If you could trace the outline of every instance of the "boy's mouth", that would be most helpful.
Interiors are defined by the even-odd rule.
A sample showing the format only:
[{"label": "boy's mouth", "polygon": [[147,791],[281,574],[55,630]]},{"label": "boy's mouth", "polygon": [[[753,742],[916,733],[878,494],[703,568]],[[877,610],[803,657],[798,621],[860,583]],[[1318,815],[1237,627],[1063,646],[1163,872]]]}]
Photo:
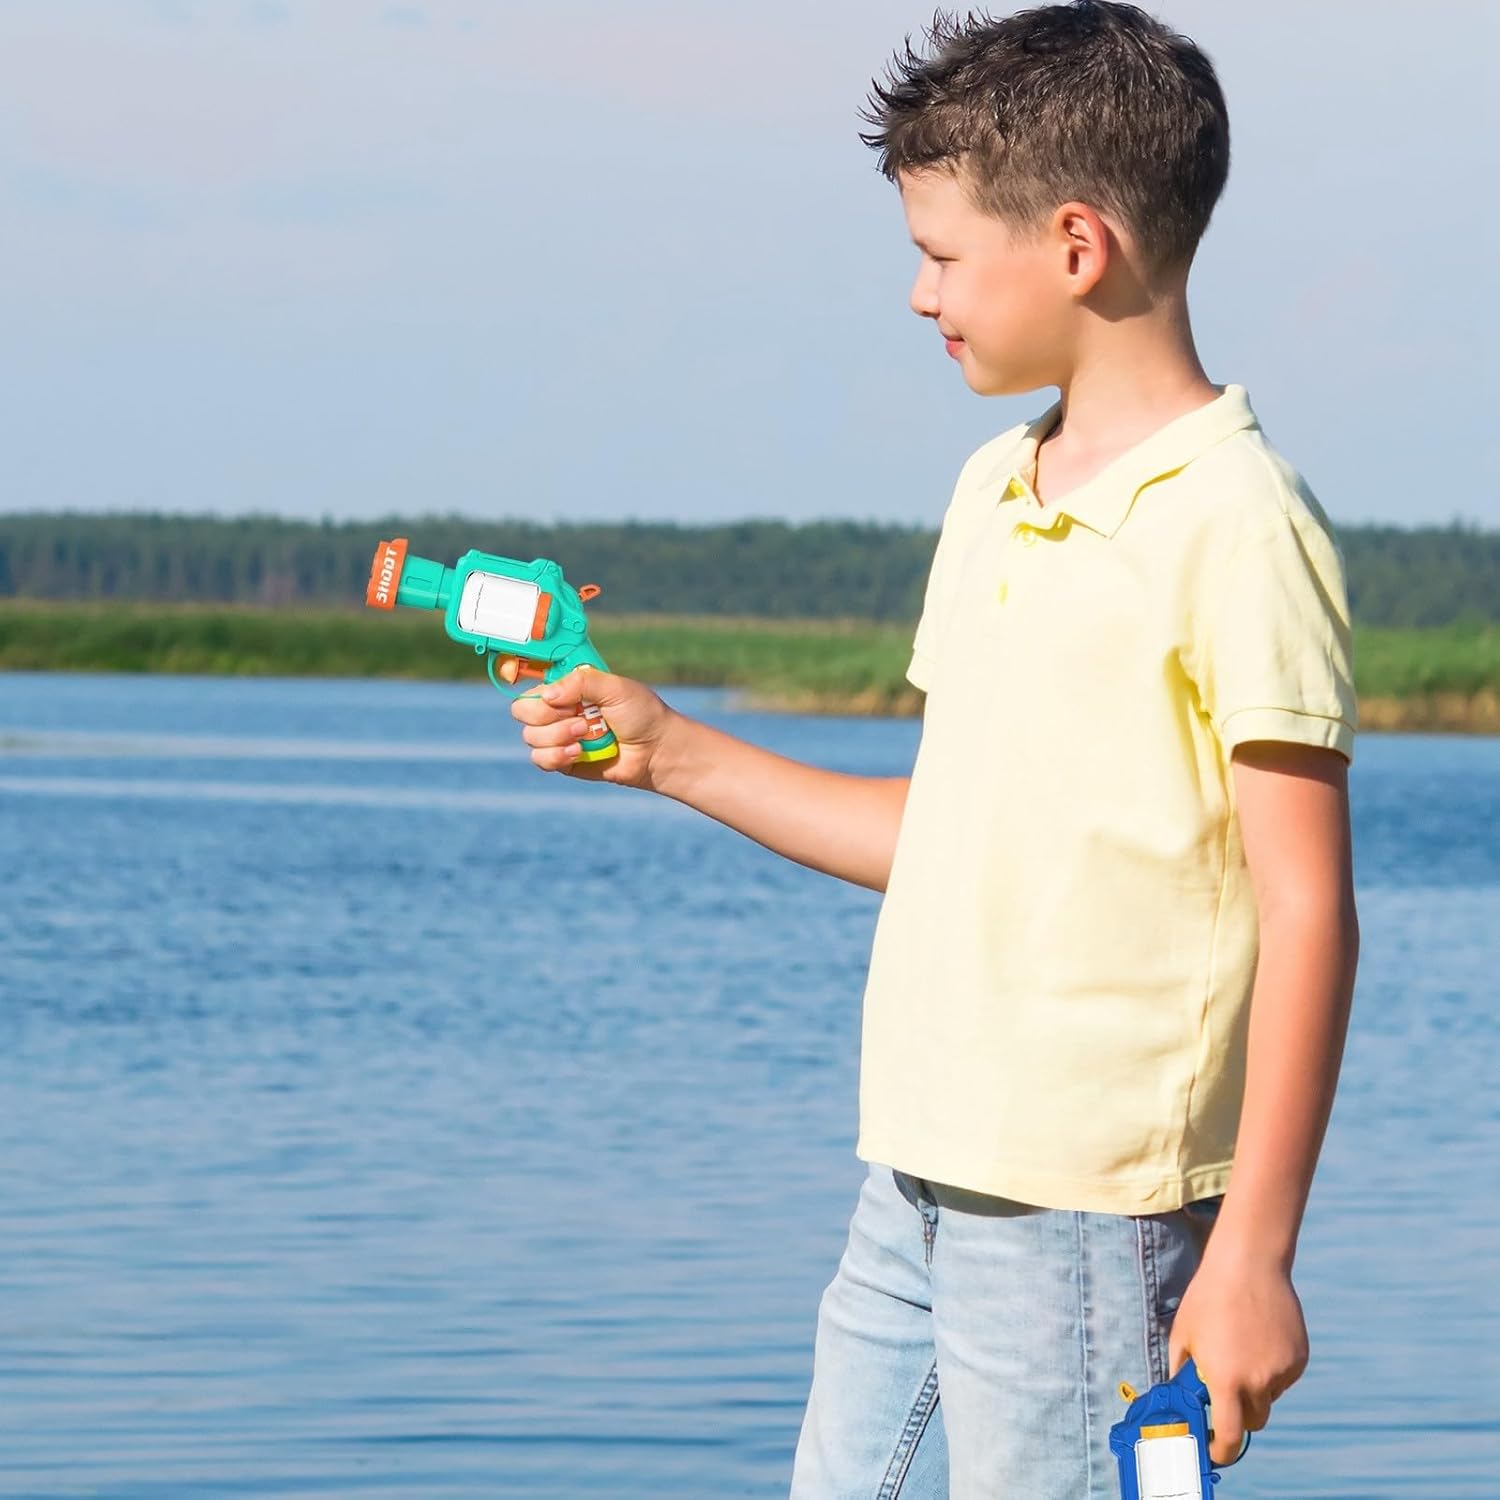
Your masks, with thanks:
[{"label": "boy's mouth", "polygon": [[964,340],[958,337],[949,337],[945,335],[945,348],[950,356],[956,356],[963,346]]}]

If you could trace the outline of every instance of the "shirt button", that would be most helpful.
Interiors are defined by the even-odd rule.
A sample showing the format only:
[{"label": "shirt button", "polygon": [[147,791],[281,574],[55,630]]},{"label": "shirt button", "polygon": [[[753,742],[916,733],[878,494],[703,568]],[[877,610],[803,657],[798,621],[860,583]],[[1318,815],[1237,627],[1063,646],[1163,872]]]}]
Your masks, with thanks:
[{"label": "shirt button", "polygon": [[1035,545],[1037,539],[1035,530],[1028,526],[1020,529],[1019,539],[1020,543],[1023,547],[1030,547]]}]

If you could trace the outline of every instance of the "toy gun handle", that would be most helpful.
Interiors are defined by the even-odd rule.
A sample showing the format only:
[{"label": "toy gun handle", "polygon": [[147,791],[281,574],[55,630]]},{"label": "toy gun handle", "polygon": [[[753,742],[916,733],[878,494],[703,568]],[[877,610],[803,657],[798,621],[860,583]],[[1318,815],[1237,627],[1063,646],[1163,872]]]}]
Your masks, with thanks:
[{"label": "toy gun handle", "polygon": [[[590,726],[581,739],[580,762],[602,761],[618,755],[618,742],[605,721],[601,709],[595,704],[584,699],[580,706],[581,715]],[[588,640],[572,651],[549,665],[543,676],[544,684],[558,680],[580,666],[590,666],[607,673],[608,669],[602,657]],[[487,669],[492,684],[506,696],[515,699],[540,696],[537,690],[517,690],[496,674],[496,663],[499,653],[492,653],[487,655]]]}]

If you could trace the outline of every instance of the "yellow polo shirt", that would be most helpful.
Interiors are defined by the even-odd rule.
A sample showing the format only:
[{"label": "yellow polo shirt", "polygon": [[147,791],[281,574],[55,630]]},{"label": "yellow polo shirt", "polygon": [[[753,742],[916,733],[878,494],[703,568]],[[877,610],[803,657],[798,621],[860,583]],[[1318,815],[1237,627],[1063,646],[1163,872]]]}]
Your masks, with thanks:
[{"label": "yellow polo shirt", "polygon": [[1167,1211],[1227,1188],[1242,1097],[1249,1004],[1258,948],[1257,911],[1235,812],[1229,755],[1244,740],[1294,741],[1351,755],[1356,717],[1343,561],[1317,500],[1261,433],[1243,388],[1230,385],[1213,402],[1168,424],[1076,490],[1042,507],[1032,491],[1037,447],[1059,409],[985,444],[965,465],[942,524],[908,675],[927,695],[921,740],[873,947],[864,1005],[858,1154],[923,1178],[1047,1207],[1140,1214]]}]

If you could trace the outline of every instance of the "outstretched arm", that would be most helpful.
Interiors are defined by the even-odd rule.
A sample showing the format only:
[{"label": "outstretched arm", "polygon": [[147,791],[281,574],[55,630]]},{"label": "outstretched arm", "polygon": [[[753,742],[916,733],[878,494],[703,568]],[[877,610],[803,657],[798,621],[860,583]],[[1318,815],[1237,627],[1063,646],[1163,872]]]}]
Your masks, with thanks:
[{"label": "outstretched arm", "polygon": [[795,761],[679,715],[666,738],[656,790],[693,807],[795,862],[881,892],[888,883],[900,821],[905,807],[909,777],[878,778],[834,772]]},{"label": "outstretched arm", "polygon": [[[693,807],[796,863],[872,889],[886,889],[909,782],[907,777],[878,778],[839,773],[807,765],[753,745],[676,712],[645,684],[585,667],[548,686],[539,697],[521,698],[513,706],[513,715],[528,726],[522,733],[538,768],[652,790]],[[618,758],[589,764],[577,761],[578,706],[585,699],[598,705],[620,744]],[[513,663],[503,674],[514,681]]]}]

